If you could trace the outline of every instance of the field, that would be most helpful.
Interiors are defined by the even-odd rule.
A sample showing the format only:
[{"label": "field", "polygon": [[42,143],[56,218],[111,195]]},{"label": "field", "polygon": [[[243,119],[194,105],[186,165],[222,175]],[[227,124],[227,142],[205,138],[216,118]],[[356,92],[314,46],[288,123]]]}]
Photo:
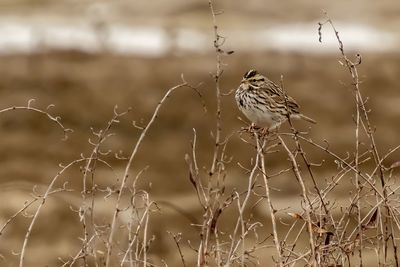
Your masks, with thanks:
[{"label": "field", "polygon": [[[332,248],[331,255],[347,255],[350,260],[343,266],[357,266],[361,257],[365,266],[399,266],[394,255],[399,233],[396,193],[391,194],[398,185],[396,167],[400,154],[397,150],[378,164],[375,160],[375,148],[368,133],[373,133],[375,145],[381,157],[399,145],[400,117],[398,82],[400,55],[392,51],[362,53],[362,63],[357,66],[360,89],[369,111],[367,120],[360,114],[359,138],[356,137],[357,122],[356,91],[349,70],[337,61],[344,62],[338,49],[324,54],[249,49],[222,56],[224,72],[220,75],[222,140],[229,138],[217,151],[226,155],[210,177],[215,147],[217,101],[214,74],[217,63],[212,49],[201,53],[170,53],[157,57],[134,55],[118,55],[106,52],[88,53],[75,50],[47,50],[37,53],[3,54],[0,59],[0,110],[15,106],[16,110],[0,111],[0,191],[0,227],[11,217],[11,222],[1,232],[0,241],[1,266],[18,266],[22,244],[27,239],[24,266],[90,266],[118,266],[131,240],[133,245],[128,255],[132,266],[141,266],[145,260],[149,266],[181,266],[183,254],[185,266],[206,265],[202,260],[198,264],[199,244],[204,238],[201,225],[215,221],[216,229],[209,238],[210,246],[205,256],[210,266],[216,266],[219,258],[241,234],[248,250],[247,254],[238,248],[232,266],[270,266],[277,256],[272,234],[271,215],[267,199],[272,201],[278,226],[276,235],[282,239],[294,221],[299,221],[292,233],[300,232],[295,253],[288,256],[286,264],[303,253],[308,261],[297,260],[297,266],[314,265],[307,254],[309,231],[300,229],[302,222],[307,225],[305,215],[300,219],[296,216],[311,211],[314,221],[327,223],[313,236],[320,252],[326,238],[326,231],[333,231],[335,237],[363,231],[365,246],[356,245],[344,253]],[[330,212],[323,212],[321,203],[307,209],[305,196],[284,146],[278,144],[264,155],[270,191],[266,197],[262,166],[254,165],[258,158],[253,135],[240,132],[246,121],[235,105],[233,90],[237,88],[244,73],[251,68],[257,69],[279,84],[282,76],[285,90],[299,102],[302,112],[316,120],[316,125],[294,121],[296,129],[309,132],[303,135],[324,147],[329,143],[329,150],[340,156],[342,162],[304,140],[299,142],[308,160],[322,166],[313,166],[314,185],[300,154],[294,153],[296,146],[291,129],[287,123],[279,131],[291,151],[296,155],[309,197],[317,198],[316,187],[322,190],[343,171],[343,177],[326,197]],[[155,109],[168,89],[181,84],[181,74],[192,87],[177,88],[163,103],[154,122],[145,136],[128,172],[129,177],[121,195],[119,188],[123,181],[128,158]],[[200,4],[189,24],[213,31],[209,8]],[[355,182],[361,176],[342,163],[348,163],[363,174],[371,173],[376,168],[381,168],[387,184],[381,187],[378,172],[368,181]],[[33,14],[40,11],[33,2],[16,7],[3,0],[8,12],[20,13],[29,9]],[[99,150],[94,150],[103,130],[116,113],[129,111],[112,124]],[[193,185],[207,192],[213,212],[205,211]],[[310,22],[315,20],[311,11],[277,20]],[[27,108],[36,108],[52,116],[60,116],[63,127],[73,130],[65,141],[62,128],[45,114]],[[379,18],[372,17],[373,25],[385,25],[388,32],[398,24],[395,16],[388,16],[386,25]],[[220,16],[222,29],[239,9],[234,5]],[[385,4],[372,4],[358,12],[368,14],[371,9],[386,10],[395,5],[389,1]],[[193,181],[193,143],[195,137],[199,181]],[[242,214],[238,211],[248,192],[249,180],[255,178],[249,201]],[[331,221],[336,222],[347,212],[347,226],[335,232]],[[386,194],[386,204],[379,204],[379,219],[373,219],[380,194]],[[246,21],[246,25],[270,22],[259,15]],[[43,196],[52,180],[62,170],[48,196],[42,203]],[[246,232],[233,231],[239,217]],[[111,228],[115,231],[109,258],[108,253]],[[255,5],[247,7],[245,14],[257,14]],[[343,6],[331,4],[333,15],[339,12]],[[25,237],[32,219],[37,219],[29,236]],[[15,213],[33,200],[32,205],[14,217]],[[357,143],[359,147],[359,163],[354,165]],[[356,235],[350,235],[348,242],[359,243]],[[269,146],[278,142],[276,136],[268,141]],[[162,14],[163,8],[154,8],[155,15]],[[143,22],[146,18],[138,16],[133,23]],[[371,131],[364,131],[367,122],[371,123]],[[258,174],[251,178],[251,171],[254,166]],[[116,226],[112,226],[112,218],[117,213]],[[348,55],[351,60],[356,60],[352,50]],[[59,10],[58,6],[48,3],[49,7]],[[175,242],[181,237],[179,250]],[[319,40],[316,25],[315,40]],[[370,219],[359,222],[365,215]],[[392,208],[391,212],[385,213],[388,206]],[[39,207],[40,215],[33,216]],[[133,182],[140,175],[137,185]],[[301,5],[313,5],[306,1]],[[64,167],[72,162],[70,169]],[[169,12],[166,17],[173,20]]]}]

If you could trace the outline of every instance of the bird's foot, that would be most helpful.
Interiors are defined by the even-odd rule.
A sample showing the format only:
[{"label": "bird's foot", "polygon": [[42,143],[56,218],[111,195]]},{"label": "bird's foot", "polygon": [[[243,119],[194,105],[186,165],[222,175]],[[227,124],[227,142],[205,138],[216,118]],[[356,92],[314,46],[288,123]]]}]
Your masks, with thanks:
[{"label": "bird's foot", "polygon": [[261,127],[254,125],[256,124],[251,124],[251,125],[247,127],[243,127],[242,130],[243,132],[247,132],[251,133],[258,132],[262,129]]},{"label": "bird's foot", "polygon": [[269,136],[270,132],[271,133],[269,129],[270,128],[265,127],[264,128],[260,128],[258,131],[258,132],[261,137],[265,137]]}]

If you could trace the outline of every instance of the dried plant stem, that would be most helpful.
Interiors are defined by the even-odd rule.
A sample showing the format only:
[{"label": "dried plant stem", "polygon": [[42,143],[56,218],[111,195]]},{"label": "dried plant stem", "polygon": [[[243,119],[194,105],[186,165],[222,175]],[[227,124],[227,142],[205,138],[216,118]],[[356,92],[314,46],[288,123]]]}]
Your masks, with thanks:
[{"label": "dried plant stem", "polygon": [[176,245],[178,249],[179,254],[181,258],[181,260],[183,267],[186,267],[186,263],[184,257],[181,247],[180,243],[182,235],[181,233],[175,234],[171,233],[173,232],[168,231],[168,234],[172,236]]},{"label": "dried plant stem", "polygon": [[108,267],[110,266],[112,249],[113,245],[114,236],[117,226],[116,227],[118,215],[121,210],[120,206],[121,204],[121,200],[123,192],[126,186],[129,175],[130,168],[137,153],[149,129],[152,125],[156,119],[158,114],[161,107],[165,101],[176,89],[184,87],[189,86],[187,82],[183,78],[182,74],[182,83],[173,87],[169,89],[157,105],[151,118],[143,130],[134,146],[125,169],[120,187],[119,189],[113,216],[108,239],[107,246],[106,262],[105,266]]},{"label": "dried plant stem", "polygon": [[[311,168],[311,164],[308,160],[305,155],[305,153],[299,141],[298,136],[298,132],[295,128],[292,122],[290,114],[288,113],[287,119],[293,133],[293,138],[296,144],[297,149],[307,167],[308,172],[310,175],[311,180],[313,183],[315,191],[317,194],[320,200],[320,204],[321,204],[326,214],[330,213],[329,212],[324,200],[318,187],[312,170]],[[283,76],[281,76],[281,88],[284,94],[285,99],[285,103],[287,110],[291,110],[290,109],[288,105],[288,96],[286,93],[283,81]],[[311,208],[312,206],[311,201],[310,203],[309,202]]]},{"label": "dried plant stem", "polygon": [[306,138],[302,136],[297,136],[301,139],[318,148],[325,152],[337,160],[344,166],[348,167],[350,169],[365,181],[375,192],[381,199],[385,199],[384,195],[382,194],[373,182],[373,181],[369,175],[361,172],[362,171],[357,170],[353,165],[349,163],[344,159],[339,156],[332,151],[325,147],[316,143],[312,140],[308,138]]},{"label": "dried plant stem", "polygon": [[[82,186],[83,188],[81,193],[82,197],[82,202],[79,213],[80,219],[82,223],[84,231],[82,241],[82,253],[85,264],[86,265],[87,258],[86,260],[89,239],[90,239],[88,230],[87,213],[88,207],[90,210],[90,223],[94,230],[95,228],[94,216],[95,208],[95,203],[94,199],[96,193],[94,180],[92,180],[92,186],[89,191],[87,187],[88,174],[91,173],[93,179],[95,168],[96,170],[96,164],[99,159],[100,149],[101,146],[104,142],[110,135],[108,134],[111,128],[114,124],[119,122],[119,118],[127,114],[130,110],[120,113],[117,112],[117,105],[114,108],[114,113],[112,119],[107,123],[106,127],[98,132],[94,132],[92,129],[94,135],[97,137],[97,142],[93,143],[89,138],[89,143],[93,145],[93,148],[89,159],[84,167],[83,171]],[[91,200],[89,204],[87,198],[88,192],[91,192]],[[94,255],[96,258],[96,253]]]},{"label": "dried plant stem", "polygon": [[313,230],[311,214],[312,206],[311,202],[308,196],[307,190],[303,179],[299,170],[297,162],[293,154],[287,146],[283,139],[279,135],[278,137],[280,141],[280,142],[286,151],[292,164],[294,173],[301,187],[302,191],[302,196],[304,200],[307,205],[305,209],[306,209],[306,219],[308,227],[309,236],[309,240],[311,252],[312,259],[311,261],[313,266],[317,266],[317,264],[315,254],[315,248]]},{"label": "dried plant stem", "polygon": [[216,172],[216,168],[218,163],[219,154],[221,142],[221,133],[222,129],[221,120],[221,98],[220,81],[220,77],[222,73],[221,63],[222,65],[221,56],[222,51],[220,47],[222,44],[220,41],[221,37],[218,32],[218,27],[216,19],[216,13],[214,9],[213,2],[212,0],[209,0],[209,6],[211,13],[213,22],[214,36],[214,44],[216,60],[216,73],[213,75],[215,80],[216,98],[217,103],[216,112],[216,119],[215,142],[215,146],[214,151],[213,158],[210,171],[210,177]]},{"label": "dried plant stem", "polygon": [[55,105],[48,105],[47,110],[43,110],[38,108],[33,107],[32,104],[35,100],[36,99],[30,99],[28,102],[27,106],[14,106],[0,110],[0,114],[3,113],[10,111],[21,110],[26,110],[35,112],[44,115],[49,119],[54,122],[62,129],[64,136],[63,140],[66,140],[68,137],[68,133],[73,132],[73,130],[65,127],[61,122],[61,118],[60,117],[56,117],[49,113],[48,110]]},{"label": "dried plant stem", "polygon": [[57,174],[52,180],[42,198],[42,202],[41,202],[36,210],[35,214],[34,214],[25,236],[24,240],[20,254],[19,267],[23,267],[25,257],[25,253],[29,238],[33,229],[35,223],[39,216],[40,212],[46,201],[49,195],[51,194],[54,184],[63,173],[72,166],[81,162],[88,160],[89,159],[84,158],[73,161],[64,167]]},{"label": "dried plant stem", "polygon": [[[147,193],[143,193],[145,194],[144,198],[146,202],[146,208],[141,217],[138,221],[136,229],[134,232],[133,236],[129,243],[126,251],[121,261],[121,266],[123,266],[126,261],[128,256],[132,250],[133,245],[137,242],[141,228],[144,228],[144,235],[142,243],[142,247],[144,248],[144,254],[146,249],[147,231],[148,222],[149,218],[150,208],[153,203],[149,202],[149,197]],[[143,262],[147,262],[146,255],[145,253],[144,256]],[[135,260],[140,260],[136,258]]]},{"label": "dried plant stem", "polygon": [[[220,79],[222,74],[222,61],[221,56],[223,52],[221,48],[223,44],[223,39],[218,32],[218,27],[216,17],[218,15],[214,8],[213,1],[209,0],[208,3],[212,18],[214,38],[213,43],[215,51],[216,70],[213,76],[215,83],[216,111],[216,123],[215,130],[212,134],[214,141],[214,146],[212,160],[207,179],[205,183],[198,175],[198,167],[197,167],[195,151],[193,146],[192,160],[190,161],[187,155],[186,160],[190,169],[190,180],[195,188],[200,203],[204,210],[203,219],[201,224],[200,237],[200,242],[197,249],[198,257],[198,266],[208,266],[210,257],[213,252],[217,255],[221,255],[219,251],[215,251],[215,246],[219,246],[219,235],[217,225],[219,217],[227,205],[222,198],[224,194],[224,179],[225,175],[224,170],[224,148],[220,148],[224,143],[222,140],[222,123],[221,112],[222,112]],[[215,257],[215,262],[220,262],[222,261],[219,257]]]},{"label": "dried plant stem", "polygon": [[272,200],[270,194],[270,190],[268,180],[268,178],[266,174],[266,168],[265,164],[264,153],[263,151],[266,144],[266,140],[264,139],[260,139],[260,138],[257,133],[254,134],[256,141],[257,147],[257,151],[259,155],[260,159],[262,175],[263,176],[265,191],[265,195],[268,205],[271,218],[272,227],[274,244],[277,252],[278,258],[278,263],[280,267],[283,267],[283,262],[282,251],[278,235],[276,220],[276,216],[275,215],[276,211],[273,206],[272,204]]},{"label": "dried plant stem", "polygon": [[[225,266],[229,267],[233,260],[232,258],[240,242],[242,243],[242,251],[245,252],[245,223],[243,217],[246,208],[251,195],[252,195],[252,190],[255,180],[256,176],[256,172],[260,163],[260,155],[262,154],[262,150],[261,152],[257,150],[256,153],[256,159],[249,175],[247,189],[245,196],[241,204],[239,194],[237,194],[238,207],[239,215],[237,219],[236,225],[232,235],[232,240],[230,248],[227,257],[227,262]],[[239,225],[241,226],[241,238],[238,240],[236,246],[234,241],[238,231]],[[244,252],[242,256],[241,264],[244,265]]]},{"label": "dried plant stem", "polygon": [[149,210],[152,204],[149,200],[149,197],[147,193],[146,194],[146,213],[144,225],[143,234],[142,249],[143,247],[143,266],[147,266],[147,257],[148,243],[147,245],[148,240],[147,235],[148,237],[148,228],[150,215],[149,214]]},{"label": "dried plant stem", "polygon": [[[363,242],[364,235],[361,214],[361,194],[363,190],[363,184],[359,182],[360,173],[359,169],[360,131],[361,125],[369,140],[370,146],[369,152],[370,151],[376,164],[376,168],[373,173],[379,170],[379,177],[383,193],[380,193],[375,186],[369,183],[375,192],[376,200],[379,204],[379,197],[383,200],[386,213],[384,216],[379,216],[381,229],[382,241],[382,246],[379,246],[377,250],[379,261],[381,259],[379,255],[381,247],[384,255],[383,264],[386,265],[387,261],[386,262],[388,246],[387,242],[394,232],[389,237],[389,226],[392,220],[396,218],[391,216],[391,209],[387,201],[388,200],[387,189],[384,173],[384,168],[382,165],[382,160],[378,151],[374,135],[368,115],[369,111],[366,107],[366,101],[363,99],[360,88],[360,82],[357,67],[362,62],[361,55],[357,54],[355,61],[350,60],[347,56],[344,49],[344,45],[334,24],[327,14],[325,14],[327,18],[324,23],[319,23],[319,30],[320,42],[322,37],[321,33],[321,29],[324,24],[328,23],[334,31],[342,58],[341,64],[347,68],[351,76],[356,106],[356,120],[355,139],[356,144],[355,151],[355,166],[356,172],[355,177],[357,218],[358,224],[358,233],[356,238],[359,244],[357,249],[359,256],[359,262],[360,266],[363,266],[363,257],[362,253],[364,247]],[[371,175],[371,180],[373,180],[373,175]]]},{"label": "dried plant stem", "polygon": [[[4,231],[7,227],[17,216],[21,214],[25,211],[31,206],[39,200],[43,199],[42,198],[42,196],[33,196],[33,199],[30,200],[25,202],[23,207],[12,215],[0,228],[0,235],[2,235]],[[48,196],[49,196],[56,193],[64,191],[67,191],[65,187],[65,185],[63,188],[57,189],[50,192],[49,192]]]},{"label": "dried plant stem", "polygon": [[[357,216],[358,224],[358,233],[360,240],[360,246],[358,251],[359,253],[360,266],[362,267],[363,263],[362,258],[363,236],[361,220],[361,201],[360,194],[362,190],[362,186],[361,188],[360,185],[359,176],[357,172],[355,175],[356,197],[355,195],[356,201]],[[360,141],[359,136],[360,122],[360,108],[359,104],[360,100],[359,98],[359,94],[356,94],[356,117],[355,140],[355,168],[358,172],[359,170],[359,147]],[[356,82],[356,88],[358,91],[358,74],[355,76],[352,74]]]},{"label": "dried plant stem", "polygon": [[[73,258],[72,256],[72,259],[68,261],[63,263],[64,264],[60,266],[62,267],[69,266],[69,267],[73,267],[77,260],[78,260],[83,257],[85,257],[82,250],[79,250]],[[93,242],[95,241],[96,237],[99,237],[95,235],[93,235],[88,241],[87,243],[88,245]],[[97,266],[98,266],[97,262],[96,265]]]}]

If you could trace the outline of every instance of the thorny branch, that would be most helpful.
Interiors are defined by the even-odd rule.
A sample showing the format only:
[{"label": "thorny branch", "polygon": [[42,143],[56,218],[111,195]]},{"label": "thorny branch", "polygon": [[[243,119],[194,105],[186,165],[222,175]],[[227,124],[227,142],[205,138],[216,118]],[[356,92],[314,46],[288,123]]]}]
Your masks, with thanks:
[{"label": "thorny branch", "polygon": [[74,132],[72,131],[74,130],[65,127],[61,122],[61,118],[58,116],[53,116],[48,110],[55,106],[53,104],[49,105],[45,110],[34,107],[32,105],[35,101],[35,99],[30,99],[27,104],[26,106],[14,106],[0,110],[0,114],[3,113],[11,111],[20,110],[26,110],[35,112],[44,115],[49,119],[58,125],[62,130],[64,135],[63,140],[66,140],[68,137],[68,133]]}]

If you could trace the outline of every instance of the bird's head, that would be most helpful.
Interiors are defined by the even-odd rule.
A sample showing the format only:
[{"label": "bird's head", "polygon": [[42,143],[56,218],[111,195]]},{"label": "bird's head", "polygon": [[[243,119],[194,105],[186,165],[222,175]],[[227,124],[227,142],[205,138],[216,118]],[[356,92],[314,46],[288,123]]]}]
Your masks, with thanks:
[{"label": "bird's head", "polygon": [[244,75],[242,80],[241,83],[248,83],[257,86],[259,86],[259,84],[264,82],[265,81],[265,77],[263,75],[259,74],[257,70],[252,69],[252,70],[247,71]]}]

